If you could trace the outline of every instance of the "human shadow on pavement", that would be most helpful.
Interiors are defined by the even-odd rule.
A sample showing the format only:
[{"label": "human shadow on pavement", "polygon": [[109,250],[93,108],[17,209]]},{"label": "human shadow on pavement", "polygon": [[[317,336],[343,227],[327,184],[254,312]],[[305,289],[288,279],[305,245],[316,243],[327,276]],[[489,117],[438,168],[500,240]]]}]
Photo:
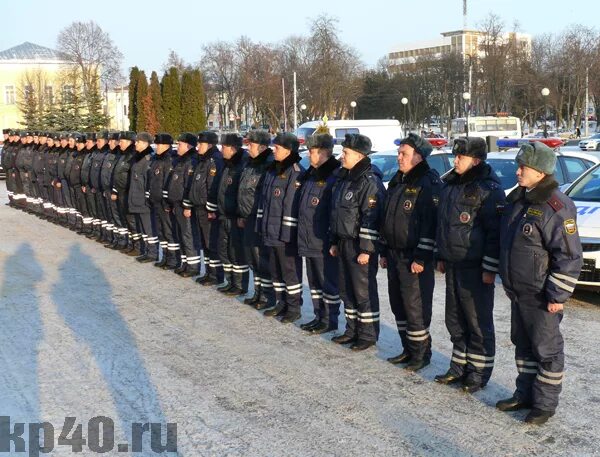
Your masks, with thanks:
[{"label": "human shadow on pavement", "polygon": [[[101,268],[96,265],[91,257],[81,251],[78,244],[71,246],[68,257],[60,267],[60,279],[52,288],[52,299],[65,322],[79,341],[87,346],[95,361],[112,396],[115,408],[124,434],[128,437],[132,429],[132,423],[158,423],[162,425],[161,440],[163,446],[167,440],[166,426],[167,420],[162,408],[158,392],[146,368],[134,337],[113,299],[111,285]],[[149,452],[149,433],[144,433],[143,450]],[[182,455],[181,453],[168,455]]]},{"label": "human shadow on pavement", "polygon": [[[30,423],[40,423],[40,391],[38,375],[38,350],[43,337],[43,328],[40,313],[40,304],[38,286],[44,276],[43,269],[37,260],[30,243],[21,243],[15,252],[5,260],[3,267],[3,280],[1,288],[0,311],[0,416],[9,416],[11,431],[15,422]],[[28,442],[28,428],[26,425],[23,439]]]}]

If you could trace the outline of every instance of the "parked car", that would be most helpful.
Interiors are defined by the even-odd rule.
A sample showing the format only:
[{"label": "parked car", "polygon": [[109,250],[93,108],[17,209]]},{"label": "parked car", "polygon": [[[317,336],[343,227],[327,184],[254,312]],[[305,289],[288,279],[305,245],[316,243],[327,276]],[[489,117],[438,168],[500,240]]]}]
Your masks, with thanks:
[{"label": "parked car", "polygon": [[592,150],[600,151],[600,133],[596,133],[588,138],[580,141],[579,144],[580,149],[585,150],[583,151]]},{"label": "parked car", "polygon": [[570,185],[565,192],[575,203],[578,213],[577,222],[583,250],[583,265],[577,286],[582,288],[600,291],[600,163],[589,169]]}]

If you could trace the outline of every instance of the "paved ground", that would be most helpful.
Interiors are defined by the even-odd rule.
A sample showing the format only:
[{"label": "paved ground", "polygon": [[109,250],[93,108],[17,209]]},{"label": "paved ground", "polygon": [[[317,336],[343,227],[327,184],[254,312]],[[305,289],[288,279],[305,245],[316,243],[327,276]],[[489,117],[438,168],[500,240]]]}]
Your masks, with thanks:
[{"label": "paved ground", "polygon": [[[87,438],[87,419],[103,415],[114,419],[116,443],[129,441],[130,422],[176,422],[178,429],[178,454],[188,456],[322,456],[596,455],[600,453],[600,374],[600,308],[583,302],[567,307],[563,327],[566,341],[567,373],[558,416],[541,429],[522,424],[523,413],[504,414],[496,411],[492,404],[511,393],[516,372],[509,335],[509,305],[500,287],[496,290],[497,365],[487,389],[472,396],[433,382],[433,377],[447,369],[450,346],[443,320],[443,277],[437,277],[432,331],[435,351],[431,365],[418,374],[410,374],[384,361],[400,350],[385,292],[386,280],[380,271],[379,279],[383,316],[382,336],[376,349],[356,354],[321,337],[309,336],[293,325],[286,326],[212,290],[131,259],[65,229],[0,204],[0,258],[1,268],[0,331],[0,415],[11,416],[11,422],[48,422],[56,427],[55,443],[66,416],[75,416]],[[51,455],[72,455],[70,448],[59,446]],[[312,318],[309,306],[305,304],[303,322]],[[83,455],[96,455],[85,445]],[[148,450],[139,455],[156,455]]]}]

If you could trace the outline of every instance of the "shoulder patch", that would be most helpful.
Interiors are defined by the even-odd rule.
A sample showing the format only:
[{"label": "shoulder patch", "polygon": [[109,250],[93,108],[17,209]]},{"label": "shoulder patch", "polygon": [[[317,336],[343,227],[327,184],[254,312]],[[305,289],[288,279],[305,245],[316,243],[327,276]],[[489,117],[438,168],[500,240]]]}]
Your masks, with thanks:
[{"label": "shoulder patch", "polygon": [[300,165],[299,167],[298,163],[294,163],[293,166],[294,170],[298,172],[302,171],[301,170]]},{"label": "shoulder patch", "polygon": [[564,221],[564,225],[566,233],[570,235],[572,235],[576,233],[577,232],[577,228],[576,221],[573,219],[568,219]]},{"label": "shoulder patch", "polygon": [[557,212],[564,208],[564,204],[554,195],[552,195],[550,199],[547,202],[553,209],[556,213]]}]

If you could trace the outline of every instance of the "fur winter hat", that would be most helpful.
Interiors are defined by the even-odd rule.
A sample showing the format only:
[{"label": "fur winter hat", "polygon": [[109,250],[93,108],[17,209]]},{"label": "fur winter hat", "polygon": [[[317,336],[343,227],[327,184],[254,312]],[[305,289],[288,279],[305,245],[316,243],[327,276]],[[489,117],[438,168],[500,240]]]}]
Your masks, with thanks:
[{"label": "fur winter hat", "polygon": [[284,148],[289,150],[293,153],[297,153],[299,149],[300,144],[298,139],[295,134],[289,133],[278,133],[273,142],[273,144],[282,146]]},{"label": "fur winter hat", "polygon": [[544,144],[536,141],[537,142],[522,144],[516,156],[516,160],[518,164],[534,169],[547,175],[554,174],[557,159],[555,153],[551,148]]},{"label": "fur winter hat", "polygon": [[198,141],[197,136],[189,132],[182,132],[179,137],[177,141],[186,143],[192,147],[196,147]]},{"label": "fur winter hat", "polygon": [[137,134],[136,142],[137,141],[143,141],[149,143],[147,144],[151,144],[153,142],[154,138],[150,133],[146,132],[141,132]]},{"label": "fur winter hat", "polygon": [[452,151],[453,155],[460,155],[467,156],[483,160],[486,160],[487,156],[487,143],[483,138],[475,137],[466,138],[462,137],[462,138],[455,139]]},{"label": "fur winter hat", "polygon": [[128,140],[133,142],[136,141],[137,136],[135,132],[131,131],[121,131],[119,137],[120,140]]},{"label": "fur winter hat", "polygon": [[325,133],[323,134],[313,134],[312,136],[308,137],[306,141],[306,145],[308,149],[313,149],[317,148],[320,149],[333,150],[334,145],[335,141],[334,138],[329,134]]},{"label": "fur winter hat", "polygon": [[265,130],[256,129],[258,130],[252,130],[248,132],[247,139],[248,142],[268,146],[271,144],[271,135]]},{"label": "fur winter hat", "polygon": [[220,143],[222,146],[241,147],[243,143],[243,139],[242,138],[239,134],[235,133],[227,133],[229,134],[225,134],[221,135]]},{"label": "fur winter hat", "polygon": [[165,144],[172,145],[173,143],[173,139],[171,135],[167,133],[159,133],[155,136],[154,140],[154,144]]},{"label": "fur winter hat", "polygon": [[370,139],[366,136],[361,134],[346,134],[342,145],[344,148],[348,148],[367,156],[373,152],[371,149],[372,147],[372,143]]},{"label": "fur winter hat", "polygon": [[402,139],[397,139],[394,141],[395,145],[399,146],[403,144],[406,144],[410,146],[425,159],[430,155],[433,149],[429,141],[414,133],[409,133],[408,136]]},{"label": "fur winter hat", "polygon": [[217,145],[219,141],[218,135],[215,132],[211,131],[203,131],[198,133],[198,143],[207,143],[213,145]]},{"label": "fur winter hat", "polygon": [[109,132],[105,130],[105,131],[98,132],[96,137],[97,139],[108,140],[109,138]]}]

